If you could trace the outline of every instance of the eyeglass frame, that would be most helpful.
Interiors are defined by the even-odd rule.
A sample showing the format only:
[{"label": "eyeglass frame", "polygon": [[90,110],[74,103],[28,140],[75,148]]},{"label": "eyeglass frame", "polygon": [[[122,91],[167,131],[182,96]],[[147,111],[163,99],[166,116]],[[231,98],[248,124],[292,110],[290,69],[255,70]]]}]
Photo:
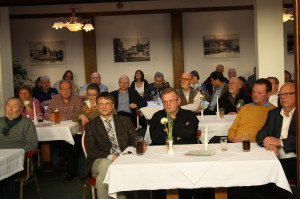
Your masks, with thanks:
[{"label": "eyeglass frame", "polygon": [[174,101],[174,99],[167,101],[163,101],[161,102],[165,105],[170,103],[171,104],[177,101],[179,97],[177,97]]},{"label": "eyeglass frame", "polygon": [[295,94],[295,92],[288,92],[286,93],[281,93],[277,94],[279,98],[280,97],[284,97],[282,96],[287,97],[288,97],[292,95],[293,94]]}]

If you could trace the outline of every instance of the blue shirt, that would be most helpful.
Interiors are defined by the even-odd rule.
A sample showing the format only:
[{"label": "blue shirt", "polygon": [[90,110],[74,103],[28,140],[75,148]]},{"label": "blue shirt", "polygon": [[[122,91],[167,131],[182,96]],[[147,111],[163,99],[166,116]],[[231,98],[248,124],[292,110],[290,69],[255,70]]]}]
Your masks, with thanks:
[{"label": "blue shirt", "polygon": [[37,99],[41,102],[49,100],[51,100],[53,96],[57,95],[58,93],[58,91],[54,88],[52,88],[50,87],[48,92],[47,93],[42,90],[42,88],[41,88],[34,93],[33,96],[33,97]]},{"label": "blue shirt", "polygon": [[[269,101],[264,104],[260,106],[264,106],[271,107],[271,103]],[[253,102],[250,106],[250,107],[255,106],[259,106],[257,105],[254,103]]]}]

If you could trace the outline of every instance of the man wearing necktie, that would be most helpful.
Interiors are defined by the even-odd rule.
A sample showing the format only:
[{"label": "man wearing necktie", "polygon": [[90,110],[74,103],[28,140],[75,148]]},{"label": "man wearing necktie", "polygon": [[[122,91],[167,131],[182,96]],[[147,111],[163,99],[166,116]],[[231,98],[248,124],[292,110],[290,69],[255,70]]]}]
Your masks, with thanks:
[{"label": "man wearing necktie", "polygon": [[[86,139],[87,163],[87,167],[86,174],[89,174],[91,171],[92,176],[96,178],[96,184],[98,199],[106,199],[110,198],[108,195],[108,185],[102,183],[107,172],[109,165],[115,160],[116,160],[121,153],[123,151],[129,146],[135,146],[135,140],[138,135],[134,129],[130,118],[118,115],[113,115],[112,112],[114,108],[114,99],[112,95],[107,92],[102,92],[97,98],[97,106],[101,117],[98,117],[86,124],[85,130],[86,132]],[[118,194],[118,198],[126,198],[122,193]]]}]

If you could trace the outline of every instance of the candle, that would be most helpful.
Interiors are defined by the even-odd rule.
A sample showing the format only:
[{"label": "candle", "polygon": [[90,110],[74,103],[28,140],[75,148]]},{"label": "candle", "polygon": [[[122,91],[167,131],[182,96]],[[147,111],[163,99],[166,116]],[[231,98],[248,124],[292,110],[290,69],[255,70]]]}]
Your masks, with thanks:
[{"label": "candle", "polygon": [[204,141],[206,145],[208,142],[208,128],[206,124],[205,129],[205,141]]},{"label": "candle", "polygon": [[33,104],[34,116],[34,123],[37,123],[38,122],[37,119],[35,106],[35,102],[33,101],[32,100]]},{"label": "candle", "polygon": [[219,109],[218,96],[217,97],[217,113],[219,116]]}]

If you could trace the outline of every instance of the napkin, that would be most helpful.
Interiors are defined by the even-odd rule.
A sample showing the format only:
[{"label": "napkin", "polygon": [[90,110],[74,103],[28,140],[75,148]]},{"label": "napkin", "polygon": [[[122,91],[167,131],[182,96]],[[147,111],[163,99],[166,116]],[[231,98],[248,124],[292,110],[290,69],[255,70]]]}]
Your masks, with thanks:
[{"label": "napkin", "polygon": [[212,156],[216,154],[216,151],[214,150],[194,150],[190,151],[189,150],[186,154],[185,152],[185,155],[196,156]]}]

